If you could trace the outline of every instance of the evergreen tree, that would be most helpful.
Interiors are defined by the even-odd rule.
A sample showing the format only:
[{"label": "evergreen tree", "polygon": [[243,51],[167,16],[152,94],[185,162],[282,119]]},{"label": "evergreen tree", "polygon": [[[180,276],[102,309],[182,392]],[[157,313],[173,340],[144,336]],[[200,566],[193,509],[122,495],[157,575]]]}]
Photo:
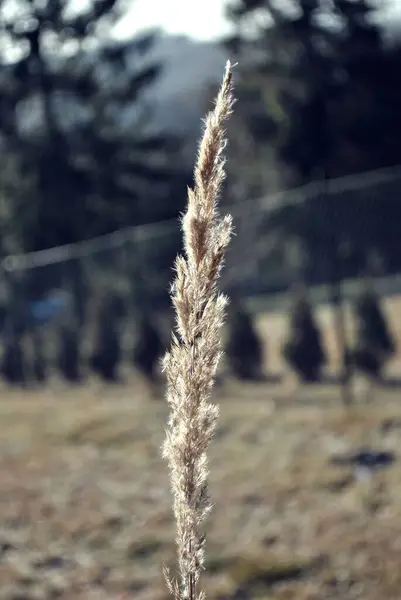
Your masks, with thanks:
[{"label": "evergreen tree", "polygon": [[262,378],[264,357],[263,344],[250,315],[238,301],[232,303],[230,307],[227,322],[227,338],[225,350],[226,359],[231,373],[240,380],[253,380]]},{"label": "evergreen tree", "polygon": [[46,341],[42,331],[38,328],[34,328],[31,333],[31,339],[33,347],[32,350],[32,375],[35,382],[41,384],[46,383],[48,372],[48,367],[46,353]]},{"label": "evergreen tree", "polygon": [[356,299],[354,307],[356,322],[356,344],[349,357],[352,364],[361,371],[372,376],[376,377],[380,376],[382,370],[388,360],[395,352],[395,340],[391,334],[387,320],[384,312],[380,305],[380,299],[369,282],[365,282],[364,286]]},{"label": "evergreen tree", "polygon": [[90,360],[90,365],[93,371],[105,381],[110,382],[119,382],[119,367],[122,356],[122,351],[120,331],[121,305],[120,298],[110,293],[106,293],[104,297],[101,299],[97,313],[95,328],[95,336],[92,356]]},{"label": "evergreen tree", "polygon": [[[253,127],[253,110],[248,124],[256,144],[261,146],[269,141],[276,149],[276,154],[286,168],[283,172],[286,183],[295,184],[399,164],[401,153],[398,141],[401,128],[399,105],[400,97],[392,82],[401,66],[400,49],[386,47],[374,16],[381,3],[364,0],[335,0],[329,3],[318,0],[297,0],[287,4],[266,0],[231,0],[229,13],[237,32],[228,42],[244,66],[243,81],[248,88],[259,86],[259,126]],[[357,198],[344,194],[333,199],[322,186],[305,206],[289,207],[275,213],[268,226],[282,231],[284,235],[300,239],[309,258],[308,278],[340,268],[342,272],[335,276],[355,275],[368,248],[374,246],[386,259],[389,265],[394,263],[394,248],[398,237],[394,223],[398,223],[401,216],[395,190],[383,192],[383,201],[372,194],[362,194]],[[337,248],[348,244],[351,254],[346,264],[340,264]],[[254,27],[252,40],[246,39],[242,27],[245,23]],[[383,227],[377,227],[379,216]]]},{"label": "evergreen tree", "polygon": [[[241,49],[254,56],[253,60],[248,58],[245,68],[248,73],[246,79],[258,82],[265,105],[265,124],[274,121],[277,127],[254,127],[255,135],[267,136],[276,143],[280,156],[292,169],[297,181],[304,182],[316,177],[316,173],[325,163],[329,163],[331,176],[382,166],[384,159],[390,165],[400,161],[400,149],[390,151],[390,144],[382,138],[384,126],[393,142],[395,135],[389,126],[389,116],[383,108],[376,105],[376,101],[394,102],[394,90],[389,78],[389,71],[393,72],[394,52],[388,51],[384,45],[379,27],[374,21],[375,12],[380,6],[379,2],[371,3],[366,0],[334,0],[330,4],[321,0],[294,0],[291,7],[269,0],[233,0],[229,5],[229,14],[236,27],[236,34],[227,43],[241,56]],[[243,22],[253,23],[255,28],[253,42],[248,41],[241,32]],[[392,124],[399,123],[399,117],[392,107],[390,111]],[[274,92],[269,97],[265,91],[269,84]],[[350,162],[351,154],[359,160],[359,164]],[[366,127],[368,115],[374,121]],[[360,94],[360,101],[355,101],[355,94]],[[383,145],[388,145],[388,152],[383,152]],[[381,75],[381,85],[376,85]]]},{"label": "evergreen tree", "polygon": [[[177,167],[178,142],[149,129],[141,107],[143,92],[159,74],[160,66],[143,60],[143,54],[149,50],[156,38],[149,34],[127,45],[107,41],[107,33],[120,15],[117,0],[92,0],[77,12],[73,11],[68,0],[49,0],[34,2],[16,0],[15,11],[2,14],[0,36],[0,137],[4,150],[16,153],[26,173],[34,174],[35,184],[18,209],[24,216],[19,226],[24,249],[33,250],[83,239],[113,230],[117,227],[149,221],[165,215],[155,214],[166,202],[173,187],[183,183],[182,169]],[[128,122],[126,116],[128,108],[137,118]]]},{"label": "evergreen tree", "polygon": [[150,315],[141,309],[137,324],[136,336],[133,353],[133,362],[138,371],[151,383],[156,383],[158,379],[157,372],[158,363],[161,358],[165,348],[162,338],[158,329]]},{"label": "evergreen tree", "polygon": [[321,370],[326,360],[320,332],[314,318],[311,307],[305,292],[302,288],[295,291],[293,306],[290,313],[289,336],[283,348],[283,353],[284,357],[288,363],[302,380],[306,382],[315,382],[319,380],[321,374]]},{"label": "evergreen tree", "polygon": [[79,327],[75,327],[72,323],[65,323],[59,328],[58,335],[58,341],[57,364],[58,369],[62,377],[69,383],[79,383],[82,378],[80,346],[81,348],[81,335],[82,331]]},{"label": "evergreen tree", "polygon": [[18,332],[12,332],[10,331],[3,342],[3,354],[2,354],[0,370],[5,380],[11,385],[16,385],[25,386],[27,383],[27,379],[26,358],[23,346],[23,336]]}]

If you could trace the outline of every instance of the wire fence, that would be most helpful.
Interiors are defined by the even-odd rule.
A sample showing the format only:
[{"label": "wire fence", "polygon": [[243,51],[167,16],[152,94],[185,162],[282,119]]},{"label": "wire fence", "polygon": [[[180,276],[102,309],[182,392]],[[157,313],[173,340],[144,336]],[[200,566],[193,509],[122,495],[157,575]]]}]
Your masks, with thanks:
[{"label": "wire fence", "polygon": [[[168,293],[174,259],[181,250],[181,236],[178,219],[173,219],[149,225],[127,228],[90,240],[32,253],[8,256],[1,262],[0,299],[0,328],[3,344],[2,372],[19,371],[18,380],[32,378],[36,363],[52,363],[58,357],[58,368],[70,373],[70,380],[79,379],[76,369],[78,362],[89,366],[100,344],[103,353],[122,363],[130,362],[145,317],[152,322],[158,321],[161,331],[169,331]],[[316,301],[328,300],[332,283],[346,279],[345,292],[352,295],[359,276],[369,269],[382,293],[394,293],[401,290],[401,259],[400,246],[401,220],[396,220],[401,191],[401,166],[335,180],[320,181],[258,199],[246,199],[231,206],[228,201],[223,209],[233,215],[236,234],[231,244],[222,281],[223,287],[231,296],[252,299],[259,310],[284,306],[293,282],[301,280],[311,287]],[[29,377],[20,373],[27,371],[25,356],[29,356]]]}]

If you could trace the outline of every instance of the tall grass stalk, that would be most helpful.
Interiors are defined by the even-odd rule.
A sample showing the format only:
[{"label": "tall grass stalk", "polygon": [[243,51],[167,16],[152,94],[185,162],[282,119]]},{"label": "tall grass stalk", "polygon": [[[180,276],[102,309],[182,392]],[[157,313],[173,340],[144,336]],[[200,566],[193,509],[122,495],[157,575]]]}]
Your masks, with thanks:
[{"label": "tall grass stalk", "polygon": [[207,482],[208,474],[207,449],[215,428],[219,408],[210,399],[217,367],[221,356],[220,343],[220,331],[223,324],[227,299],[218,291],[217,282],[223,264],[225,251],[232,233],[232,216],[219,217],[218,202],[225,175],[223,154],[226,144],[224,124],[232,112],[234,102],[231,65],[228,61],[224,78],[216,99],[214,109],[206,117],[203,137],[200,143],[195,173],[195,189],[189,189],[187,209],[182,221],[185,256],[176,257],[176,277],[172,287],[172,300],[176,315],[176,325],[170,349],[164,360],[164,370],[167,376],[167,401],[170,407],[170,414],[163,453],[169,464],[173,498],[173,509],[176,522],[176,538],[178,558],[178,577],[173,579],[165,568],[165,577],[169,590],[176,600],[194,600],[206,597],[199,587],[200,572],[204,569],[205,536],[202,530],[202,523],[211,508]]}]

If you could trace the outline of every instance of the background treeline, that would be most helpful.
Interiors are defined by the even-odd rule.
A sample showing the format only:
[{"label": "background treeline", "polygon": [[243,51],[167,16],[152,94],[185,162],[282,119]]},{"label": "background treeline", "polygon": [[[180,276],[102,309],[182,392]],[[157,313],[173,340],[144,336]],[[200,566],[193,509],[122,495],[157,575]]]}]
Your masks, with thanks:
[{"label": "background treeline", "polygon": [[[170,94],[167,90],[168,57],[156,52],[163,34],[154,30],[124,42],[113,37],[114,27],[124,12],[119,0],[94,0],[75,10],[67,0],[1,0],[0,5],[0,257],[86,240],[124,228],[153,224],[178,217],[185,203],[186,186],[191,184],[194,145],[199,135],[199,119],[209,102],[226,56],[238,61],[236,80],[238,103],[230,128],[229,175],[223,201],[234,213],[246,203],[247,210],[238,221],[241,235],[235,238],[228,262],[226,290],[241,296],[287,289],[294,279],[310,283],[335,283],[362,275],[368,266],[370,274],[392,274],[400,271],[400,205],[401,175],[381,186],[367,186],[358,194],[353,188],[333,191],[329,184],[333,178],[401,165],[401,90],[398,81],[401,70],[401,44],[379,25],[381,3],[364,0],[294,0],[282,3],[271,0],[227,0],[226,9],[234,29],[230,38],[199,46],[197,68],[182,70],[182,79],[171,78]],[[55,287],[70,295],[69,327],[81,336],[100,297],[123,290],[125,317],[135,314],[138,320],[144,309],[153,314],[167,307],[171,264],[180,246],[179,228],[175,225],[164,235],[128,243],[76,260],[56,261],[43,267],[1,272],[2,331],[22,331],[32,303],[53,298]],[[274,210],[264,211],[251,200],[311,182],[318,183],[305,202],[278,202]],[[267,247],[252,278],[244,257],[258,237]],[[188,58],[193,63],[197,45]],[[177,52],[184,61],[187,52]]]}]

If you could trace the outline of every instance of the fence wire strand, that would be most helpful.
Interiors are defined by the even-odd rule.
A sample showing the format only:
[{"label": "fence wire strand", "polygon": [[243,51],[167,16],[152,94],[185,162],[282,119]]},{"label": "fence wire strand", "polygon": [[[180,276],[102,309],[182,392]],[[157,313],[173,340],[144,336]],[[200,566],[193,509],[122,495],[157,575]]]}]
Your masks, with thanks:
[{"label": "fence wire strand", "polygon": [[[325,184],[321,181],[315,181],[299,187],[273,193],[257,199],[249,198],[237,203],[224,205],[224,210],[231,213],[236,220],[251,218],[257,212],[258,217],[266,216],[287,207],[293,207],[304,204],[309,200],[319,196],[323,190],[323,185],[327,185],[324,192],[329,195],[334,203],[336,197],[345,193],[370,190],[387,183],[401,181],[401,165],[364,173],[327,180]],[[3,270],[7,272],[30,269],[86,257],[91,255],[118,248],[127,243],[140,244],[165,238],[178,230],[179,224],[177,218],[172,218],[160,222],[124,228],[99,237],[38,251],[20,254],[9,255],[3,259],[1,265]],[[269,241],[267,248],[271,246]]]}]

